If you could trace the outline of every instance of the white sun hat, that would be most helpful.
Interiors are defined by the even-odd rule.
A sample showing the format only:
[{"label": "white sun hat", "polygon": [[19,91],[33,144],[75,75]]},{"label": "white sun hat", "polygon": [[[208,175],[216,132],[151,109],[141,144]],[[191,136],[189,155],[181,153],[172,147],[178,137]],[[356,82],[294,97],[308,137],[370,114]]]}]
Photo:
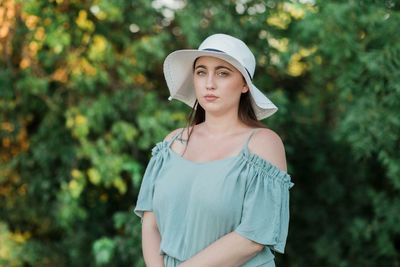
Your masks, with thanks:
[{"label": "white sun hat", "polygon": [[212,56],[226,61],[239,70],[245,79],[250,91],[252,106],[258,120],[261,120],[270,116],[278,110],[278,109],[252,82],[256,64],[254,55],[244,42],[236,38],[229,35],[219,33],[210,36],[203,41],[197,50],[191,49],[178,50],[171,53],[165,58],[163,69],[166,82],[170,92],[169,100],[175,99],[179,100],[192,107],[195,103],[196,99],[193,81],[193,64],[196,58],[203,56]]}]

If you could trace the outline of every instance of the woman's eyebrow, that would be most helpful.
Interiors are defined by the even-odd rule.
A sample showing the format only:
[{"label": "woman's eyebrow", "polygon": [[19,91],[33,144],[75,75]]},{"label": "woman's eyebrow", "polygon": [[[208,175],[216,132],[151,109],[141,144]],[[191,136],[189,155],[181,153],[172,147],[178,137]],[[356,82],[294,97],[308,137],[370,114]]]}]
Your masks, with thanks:
[{"label": "woman's eyebrow", "polygon": [[218,70],[219,69],[223,69],[221,68],[226,69],[230,71],[233,72],[233,70],[226,66],[218,66],[214,69]]},{"label": "woman's eyebrow", "polygon": [[[233,70],[226,66],[220,65],[218,66],[216,66],[215,69],[216,70],[222,69],[223,68],[228,70],[232,72],[233,72]],[[199,65],[194,69],[202,68],[206,69],[208,68],[204,65]]]},{"label": "woman's eyebrow", "polygon": [[202,65],[199,65],[194,68],[196,69],[201,68],[205,68],[206,70],[206,66]]}]

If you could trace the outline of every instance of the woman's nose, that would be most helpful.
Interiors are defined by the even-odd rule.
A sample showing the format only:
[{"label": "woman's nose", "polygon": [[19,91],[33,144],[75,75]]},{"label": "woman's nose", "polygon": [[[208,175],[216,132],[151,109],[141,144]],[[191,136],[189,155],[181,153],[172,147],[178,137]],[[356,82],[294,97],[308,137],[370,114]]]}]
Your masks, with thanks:
[{"label": "woman's nose", "polygon": [[211,73],[207,75],[206,85],[206,89],[209,90],[214,90],[215,88],[215,84],[214,75]]}]

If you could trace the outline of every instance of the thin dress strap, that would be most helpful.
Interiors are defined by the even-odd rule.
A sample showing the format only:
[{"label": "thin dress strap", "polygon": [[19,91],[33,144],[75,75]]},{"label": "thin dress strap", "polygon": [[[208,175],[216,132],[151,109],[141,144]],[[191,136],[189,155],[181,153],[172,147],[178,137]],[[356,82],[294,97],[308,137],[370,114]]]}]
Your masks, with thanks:
[{"label": "thin dress strap", "polygon": [[170,147],[175,140],[179,137],[183,135],[182,134],[185,129],[186,128],[182,128],[182,130],[178,132],[178,133],[174,135],[172,139],[169,141],[168,146]]},{"label": "thin dress strap", "polygon": [[247,139],[243,147],[244,150],[247,151],[248,151],[248,145],[251,139],[251,137],[261,128],[256,128],[252,130]]}]

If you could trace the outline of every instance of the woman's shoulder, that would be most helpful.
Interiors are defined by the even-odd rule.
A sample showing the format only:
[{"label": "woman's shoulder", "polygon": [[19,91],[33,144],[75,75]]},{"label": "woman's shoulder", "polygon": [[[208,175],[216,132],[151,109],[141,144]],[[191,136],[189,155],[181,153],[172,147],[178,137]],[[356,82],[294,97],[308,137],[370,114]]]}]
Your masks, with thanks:
[{"label": "woman's shoulder", "polygon": [[280,136],[274,131],[270,129],[266,128],[258,128],[255,132],[250,140],[248,145],[248,149],[253,153],[259,156],[265,160],[271,163],[280,169],[280,170],[287,171],[287,166],[286,161],[285,150],[283,142]]},{"label": "woman's shoulder", "polygon": [[182,132],[183,128],[178,128],[174,130],[169,133],[165,136],[164,141],[171,141],[174,136],[175,136],[181,132]]},{"label": "woman's shoulder", "polygon": [[[188,129],[188,128],[177,128],[169,133],[165,136],[164,141],[170,141],[177,135],[182,134],[182,137],[180,138],[186,139],[188,134],[187,135]],[[190,127],[189,127],[190,130],[192,128]]]}]

